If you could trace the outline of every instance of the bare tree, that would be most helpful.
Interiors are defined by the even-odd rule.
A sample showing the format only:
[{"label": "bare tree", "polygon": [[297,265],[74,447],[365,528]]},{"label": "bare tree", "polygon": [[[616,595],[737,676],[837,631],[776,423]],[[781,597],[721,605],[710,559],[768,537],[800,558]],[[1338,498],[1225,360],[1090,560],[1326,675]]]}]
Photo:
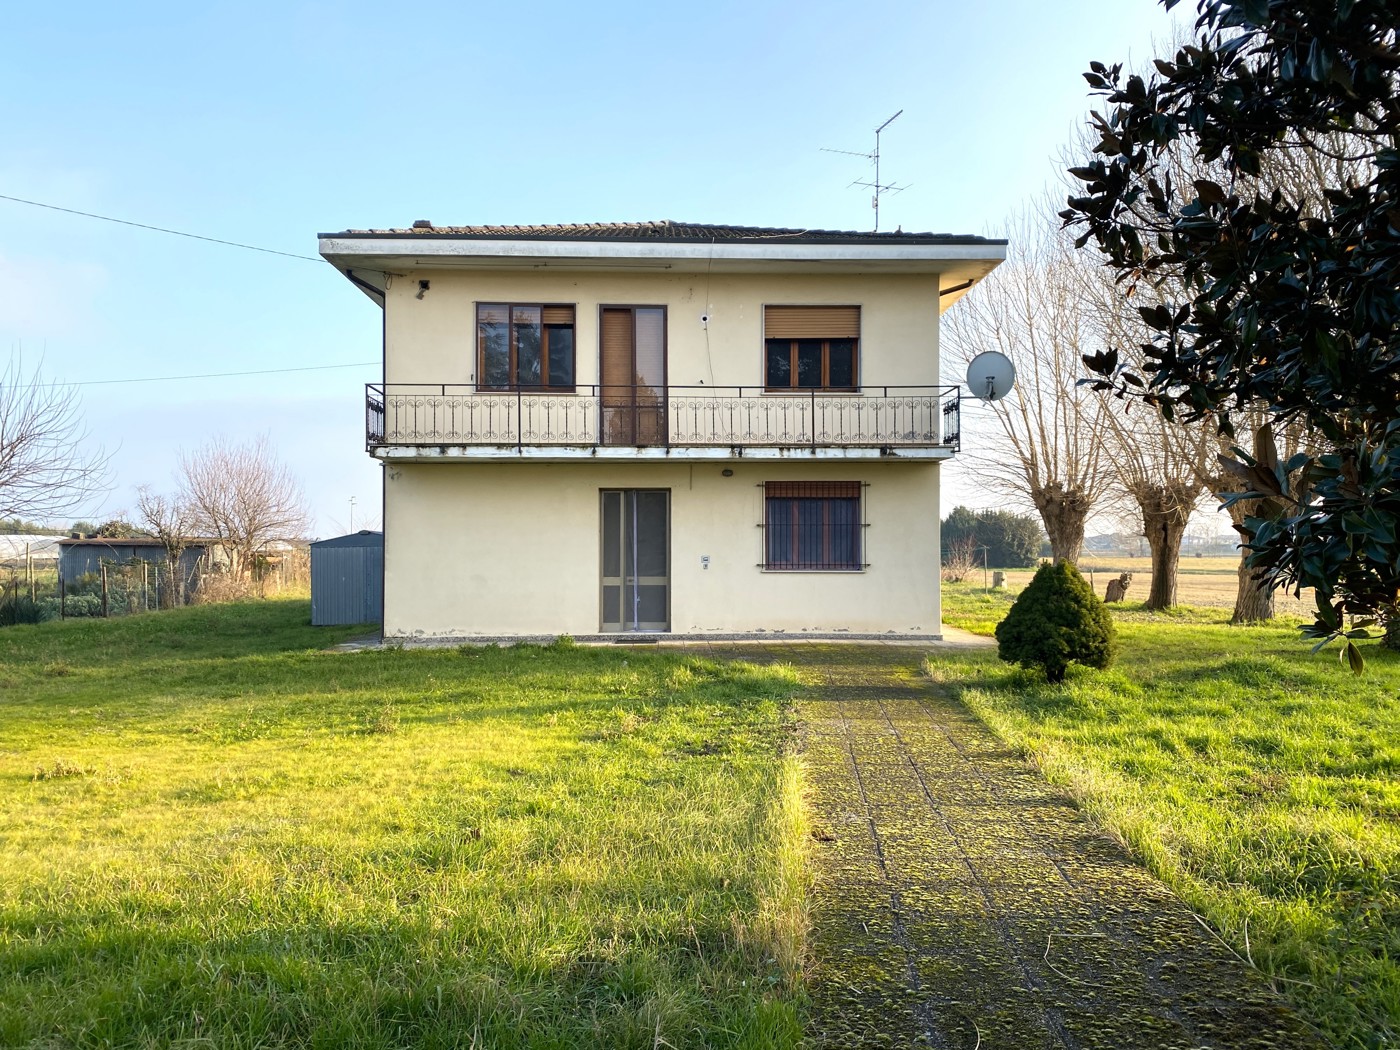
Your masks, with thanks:
[{"label": "bare tree", "polygon": [[217,543],[227,556],[230,573],[236,578],[247,578],[253,573],[258,555],[272,540],[290,538],[306,531],[308,514],[301,486],[288,467],[278,459],[266,434],[239,445],[218,437],[190,454],[181,453],[179,468],[180,498],[192,508],[194,525]]},{"label": "bare tree", "polygon": [[[1226,444],[1209,418],[1189,424],[1167,418],[1148,407],[1125,402],[1109,406],[1104,414],[1111,447],[1108,463],[1122,489],[1136,507],[1150,551],[1152,578],[1144,609],[1165,609],[1177,603],[1177,578],[1182,541],[1191,518],[1208,495],[1213,480],[1218,474],[1218,457]],[[1153,289],[1124,289],[1102,268],[1081,269],[1080,293],[1093,315],[1099,345],[1117,347],[1126,360],[1141,360],[1151,339],[1138,310],[1155,302]]]},{"label": "bare tree", "polygon": [[977,557],[977,538],[969,534],[950,541],[942,558],[942,581],[950,583],[960,583],[976,569]]},{"label": "bare tree", "polygon": [[166,585],[161,596],[162,606],[167,608],[185,604],[188,598],[187,583],[181,562],[185,551],[190,548],[196,528],[196,516],[191,505],[181,498],[156,493],[147,486],[140,486],[138,490],[137,508],[141,523],[162,544],[166,561]]},{"label": "bare tree", "polygon": [[1016,385],[1008,396],[989,405],[996,424],[981,450],[969,456],[988,483],[1011,497],[1034,506],[1042,519],[1055,561],[1077,562],[1082,551],[1086,520],[1104,498],[1114,477],[1108,463],[1110,424],[1102,396],[1077,383],[1085,370],[1081,360],[1093,332],[1078,270],[1084,265],[1064,236],[1057,235],[1049,207],[1023,213],[1014,221],[1008,258],[944,320],[943,340],[953,359],[966,363],[982,351],[998,350],[1009,358],[1017,371]]},{"label": "bare tree", "polygon": [[26,372],[19,356],[15,354],[0,372],[0,516],[46,519],[70,512],[78,505],[106,489],[108,457],[101,449],[85,450],[88,435],[82,421],[80,399],[75,388],[45,381],[40,367]]}]

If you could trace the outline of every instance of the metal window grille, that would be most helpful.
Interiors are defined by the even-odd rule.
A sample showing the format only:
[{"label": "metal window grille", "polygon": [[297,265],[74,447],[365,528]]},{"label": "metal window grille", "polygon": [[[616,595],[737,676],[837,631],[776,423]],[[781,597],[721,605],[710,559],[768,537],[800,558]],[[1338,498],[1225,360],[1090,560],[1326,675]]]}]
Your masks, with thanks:
[{"label": "metal window grille", "polygon": [[863,485],[859,482],[769,482],[764,484],[765,498],[763,560],[761,567],[770,571],[858,571],[868,566],[863,560]]}]

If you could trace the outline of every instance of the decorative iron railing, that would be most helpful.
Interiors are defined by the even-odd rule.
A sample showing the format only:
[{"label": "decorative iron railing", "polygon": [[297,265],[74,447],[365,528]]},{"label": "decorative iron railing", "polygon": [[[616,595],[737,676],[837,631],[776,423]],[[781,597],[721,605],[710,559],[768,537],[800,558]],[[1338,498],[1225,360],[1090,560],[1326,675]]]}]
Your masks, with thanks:
[{"label": "decorative iron railing", "polygon": [[854,393],[802,391],[772,393],[756,387],[668,387],[584,386],[562,393],[526,390],[478,391],[471,387],[415,384],[368,385],[366,392],[367,446],[618,447],[791,447],[960,448],[960,388],[956,386],[865,387]]}]

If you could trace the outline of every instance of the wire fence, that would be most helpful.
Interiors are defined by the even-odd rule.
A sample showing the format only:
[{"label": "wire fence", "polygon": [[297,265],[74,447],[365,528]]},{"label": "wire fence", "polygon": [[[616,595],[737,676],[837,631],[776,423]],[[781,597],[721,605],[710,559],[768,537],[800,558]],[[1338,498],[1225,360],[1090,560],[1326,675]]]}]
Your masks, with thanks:
[{"label": "wire fence", "polygon": [[23,559],[0,563],[0,626],[71,619],[122,617],[183,606],[291,594],[310,594],[309,552],[298,547],[258,557],[247,574],[236,578],[208,554],[195,559],[157,560],[135,558],[127,560],[101,559],[95,570],[65,575],[58,560]]}]

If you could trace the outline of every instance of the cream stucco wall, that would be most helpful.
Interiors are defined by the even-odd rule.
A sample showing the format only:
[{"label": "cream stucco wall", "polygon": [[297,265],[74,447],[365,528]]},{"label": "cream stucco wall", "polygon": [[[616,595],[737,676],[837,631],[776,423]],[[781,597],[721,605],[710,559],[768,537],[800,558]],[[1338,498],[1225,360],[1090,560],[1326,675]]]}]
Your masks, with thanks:
[{"label": "cream stucco wall", "polygon": [[[761,386],[763,305],[859,305],[862,309],[859,380],[867,386],[938,384],[939,275],[842,275],[643,273],[511,272],[422,270],[391,278],[386,297],[386,383],[474,385],[476,378],[475,309],[476,302],[576,303],[577,384],[598,384],[598,308],[602,305],[642,305],[667,307],[669,386]],[[419,280],[428,280],[431,286],[419,299]]]},{"label": "cream stucco wall", "polygon": [[[600,490],[610,488],[663,488],[671,492],[671,629],[675,633],[804,631],[933,635],[940,631],[938,469],[935,463],[730,462],[606,463],[584,461],[564,463],[389,463],[385,469],[385,635],[393,638],[592,634],[600,629]],[[762,572],[763,481],[854,480],[865,481],[864,559],[870,567],[859,573]]]}]

